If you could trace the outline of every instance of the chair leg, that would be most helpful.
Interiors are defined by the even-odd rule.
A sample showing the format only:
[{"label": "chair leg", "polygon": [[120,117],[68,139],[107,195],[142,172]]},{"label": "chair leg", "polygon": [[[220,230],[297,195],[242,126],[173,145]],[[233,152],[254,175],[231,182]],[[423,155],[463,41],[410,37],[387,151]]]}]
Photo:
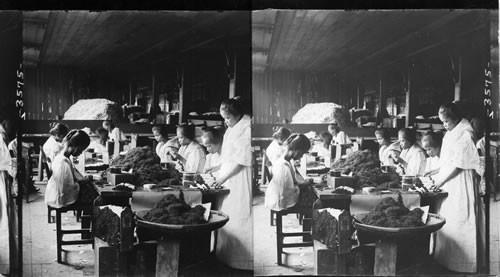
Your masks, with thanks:
[{"label": "chair leg", "polygon": [[53,209],[49,206],[47,206],[47,215],[48,213],[47,218],[49,224],[52,223],[53,223],[51,213]]},{"label": "chair leg", "polygon": [[61,246],[62,238],[62,232],[61,212],[58,210],[56,210],[56,230],[57,250],[57,261],[58,263],[62,263],[62,244]]},{"label": "chair leg", "polygon": [[275,226],[275,224],[276,212],[272,210],[270,210],[270,226]]},{"label": "chair leg", "polygon": [[282,265],[282,246],[283,242],[282,229],[282,215],[279,213],[275,213],[276,215],[276,228],[277,248],[277,263],[278,265]]}]

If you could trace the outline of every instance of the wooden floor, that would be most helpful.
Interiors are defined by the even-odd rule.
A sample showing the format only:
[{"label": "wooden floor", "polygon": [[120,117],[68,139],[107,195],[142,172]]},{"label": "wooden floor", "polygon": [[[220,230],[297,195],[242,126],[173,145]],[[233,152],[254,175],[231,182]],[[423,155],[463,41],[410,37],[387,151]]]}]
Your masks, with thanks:
[{"label": "wooden floor", "polygon": [[[23,204],[23,276],[44,276],[51,277],[94,276],[94,252],[91,245],[83,245],[65,246],[64,248],[69,250],[63,257],[63,261],[66,257],[67,264],[58,264],[56,260],[56,244],[55,223],[47,224],[47,208],[44,202],[44,195],[45,185],[36,184],[40,189],[39,193],[31,195],[29,204]],[[180,269],[179,276],[190,277],[188,276],[203,277],[249,277],[254,275],[251,272],[232,269],[213,258],[195,265]],[[79,227],[75,216],[70,212],[62,216],[64,229],[70,229]],[[73,236],[80,236],[76,234]]]},{"label": "wooden floor", "polygon": [[[276,226],[270,226],[270,214],[269,209],[264,206],[264,196],[259,196],[254,198],[253,212],[254,216],[254,273],[256,276],[297,275],[310,275],[314,273],[313,247],[293,248],[285,249],[286,255],[282,255],[285,266],[277,266],[276,241]],[[493,202],[492,198],[491,205],[491,220],[490,243],[490,275],[500,275],[500,262],[499,253],[500,245],[499,241],[500,233],[500,202]],[[420,276],[425,275],[430,276],[449,275],[453,274],[431,260],[428,264],[416,265],[397,272],[401,275],[415,275]],[[300,231],[300,226],[298,220],[295,215],[288,215],[283,221],[286,232],[295,232]]]}]

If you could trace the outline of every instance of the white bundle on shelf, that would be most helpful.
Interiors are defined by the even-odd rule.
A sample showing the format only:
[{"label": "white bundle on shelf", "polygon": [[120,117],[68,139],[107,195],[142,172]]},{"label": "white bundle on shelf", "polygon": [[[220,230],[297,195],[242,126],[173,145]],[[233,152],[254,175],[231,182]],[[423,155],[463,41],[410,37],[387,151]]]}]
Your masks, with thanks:
[{"label": "white bundle on shelf", "polygon": [[351,125],[350,120],[350,116],[349,111],[342,106],[335,103],[326,102],[324,103],[313,103],[307,104],[296,113],[292,118],[292,124],[315,124],[334,123],[338,123],[340,127],[343,127]]},{"label": "white bundle on shelf", "polygon": [[74,104],[65,112],[64,116],[64,120],[103,120],[110,119],[115,121],[121,117],[121,109],[118,104],[114,102],[107,99],[99,98],[94,99],[83,99],[79,100]]}]

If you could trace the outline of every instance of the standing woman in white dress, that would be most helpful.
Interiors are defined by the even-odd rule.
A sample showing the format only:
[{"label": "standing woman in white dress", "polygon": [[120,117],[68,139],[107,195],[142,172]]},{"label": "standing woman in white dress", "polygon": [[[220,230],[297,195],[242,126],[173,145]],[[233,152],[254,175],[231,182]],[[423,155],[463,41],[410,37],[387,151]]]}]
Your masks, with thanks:
[{"label": "standing woman in white dress", "polygon": [[8,173],[11,167],[11,158],[7,144],[8,140],[6,131],[0,123],[0,275],[5,274],[5,275],[12,274],[13,269],[10,268],[11,262],[11,258],[15,258],[15,255],[18,250],[18,246],[16,242],[16,234],[17,218],[16,207],[12,195],[10,178],[8,178]]},{"label": "standing woman in white dress", "polygon": [[[452,271],[474,273],[478,267],[476,260],[478,247],[482,247],[484,236],[482,230],[477,234],[476,225],[482,226],[483,214],[482,206],[477,203],[480,199],[478,195],[475,173],[479,167],[479,156],[474,144],[474,132],[468,120],[461,117],[455,104],[451,103],[440,107],[439,112],[439,117],[447,131],[443,139],[440,157],[440,164],[439,173],[433,178],[435,182],[434,186],[448,192],[448,197],[444,199],[438,212],[446,219],[446,223],[436,234],[436,245],[434,257],[441,264]],[[479,236],[480,246],[476,243]]]},{"label": "standing woman in white dress", "polygon": [[223,140],[221,156],[221,166],[218,177],[216,180],[218,184],[222,185],[230,190],[230,193],[222,200],[221,211],[228,215],[230,219],[226,225],[218,230],[218,236],[216,254],[219,260],[231,267],[243,270],[253,270],[253,231],[252,208],[252,164],[251,141],[251,119],[249,115],[244,114],[243,106],[238,98],[233,98],[223,101],[220,107],[220,113],[228,127],[225,133]]}]

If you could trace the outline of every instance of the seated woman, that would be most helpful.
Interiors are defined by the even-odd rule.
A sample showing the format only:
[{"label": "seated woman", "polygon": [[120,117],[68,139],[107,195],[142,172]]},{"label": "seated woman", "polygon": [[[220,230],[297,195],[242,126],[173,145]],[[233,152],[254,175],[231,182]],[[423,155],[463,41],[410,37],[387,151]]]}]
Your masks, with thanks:
[{"label": "seated woman", "polygon": [[174,159],[180,162],[179,170],[182,171],[201,173],[203,172],[206,159],[205,150],[195,139],[195,126],[186,124],[182,124],[177,127],[177,138],[181,146],[178,153],[173,153],[172,156]]},{"label": "seated woman", "polygon": [[331,161],[331,156],[330,147],[333,136],[330,133],[325,131],[325,132],[320,133],[321,144],[315,145],[312,148],[311,152],[317,152],[319,157],[322,157],[325,161],[325,166],[329,167],[330,166],[328,162],[329,161]]},{"label": "seated woman", "polygon": [[201,137],[202,143],[207,149],[209,153],[206,157],[205,167],[204,169],[204,173],[214,173],[214,176],[216,176],[216,172],[219,171],[221,164],[220,156],[222,147],[223,137],[223,133],[221,129],[211,127],[213,128],[205,128]]},{"label": "seated woman", "polygon": [[439,171],[439,159],[441,150],[442,140],[442,136],[438,133],[431,131],[427,131],[423,136],[421,141],[423,149],[424,149],[429,157],[427,158],[424,172],[424,176],[431,176],[437,174]]},{"label": "seated woman", "polygon": [[289,136],[290,136],[291,132],[288,128],[282,127],[274,127],[274,132],[272,136],[273,140],[270,145],[266,148],[266,153],[269,163],[269,165],[271,165],[276,161],[284,154],[286,150],[283,146],[283,144]]},{"label": "seated woman", "polygon": [[398,131],[398,137],[399,143],[402,149],[400,156],[396,158],[393,157],[394,163],[401,165],[399,174],[418,175],[423,175],[424,173],[426,161],[426,155],[424,150],[417,144],[417,140],[415,131],[408,128],[404,128]]},{"label": "seated woman", "polygon": [[51,164],[56,156],[61,151],[63,147],[62,142],[63,138],[68,134],[69,128],[65,124],[59,123],[51,124],[51,128],[49,132],[50,136],[44,144],[43,146],[43,150],[47,159],[48,164],[51,169]]},{"label": "seated woman", "polygon": [[393,161],[389,159],[388,155],[388,151],[386,151],[391,144],[389,131],[385,130],[387,129],[379,128],[375,130],[375,133],[376,139],[379,145],[379,159],[382,165],[386,165]]},{"label": "seated woman", "polygon": [[295,161],[299,161],[306,152],[310,149],[311,145],[309,139],[302,134],[292,134],[285,143],[287,149],[284,156],[274,163],[272,171],[273,175],[265,194],[265,206],[272,210],[278,211],[296,206],[302,206],[300,199],[306,199],[305,195],[311,183],[311,180],[305,180],[299,173],[295,167]]},{"label": "seated woman", "polygon": [[77,202],[83,204],[91,204],[98,195],[96,191],[92,189],[91,182],[92,178],[82,176],[75,168],[69,156],[77,157],[87,148],[90,143],[90,138],[83,130],[71,130],[63,140],[63,150],[54,158],[53,165],[53,172],[51,177],[48,181],[45,193],[45,203],[50,206],[55,208],[59,208],[67,206]]},{"label": "seated woman", "polygon": [[332,143],[330,144],[350,144],[352,143],[349,137],[345,132],[341,130],[337,123],[332,123],[328,125],[328,131],[332,136]]},{"label": "seated woman", "polygon": [[122,131],[119,128],[115,127],[114,123],[110,120],[104,120],[102,124],[102,127],[108,131],[109,139],[110,141],[119,142],[126,142],[128,141],[126,137]]},{"label": "seated woman", "polygon": [[106,147],[106,144],[108,140],[108,131],[102,127],[96,128],[96,132],[99,138],[96,140],[91,141],[89,148],[94,149],[94,152],[102,154],[108,151]]},{"label": "seated woman", "polygon": [[157,124],[152,127],[152,132],[156,141],[157,141],[156,150],[156,154],[160,157],[161,163],[169,162],[170,158],[170,157],[168,153],[170,149],[169,148],[171,147],[167,146],[168,139],[168,135],[166,126],[162,124]]}]

